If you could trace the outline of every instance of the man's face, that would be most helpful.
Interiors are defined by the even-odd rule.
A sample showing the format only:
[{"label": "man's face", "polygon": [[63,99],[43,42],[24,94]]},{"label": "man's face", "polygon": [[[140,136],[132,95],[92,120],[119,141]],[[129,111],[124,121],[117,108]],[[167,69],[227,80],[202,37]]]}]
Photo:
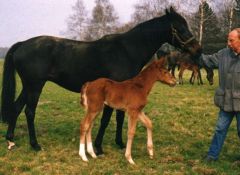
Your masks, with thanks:
[{"label": "man's face", "polygon": [[232,49],[232,50],[238,54],[240,54],[240,41],[239,37],[238,32],[234,30],[235,31],[231,31],[228,36],[228,47]]}]

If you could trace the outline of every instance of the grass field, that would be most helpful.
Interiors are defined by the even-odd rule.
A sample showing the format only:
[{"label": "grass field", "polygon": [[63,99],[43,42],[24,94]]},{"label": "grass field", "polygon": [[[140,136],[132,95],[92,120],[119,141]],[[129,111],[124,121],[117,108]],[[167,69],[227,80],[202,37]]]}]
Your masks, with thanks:
[{"label": "grass field", "polygon": [[[149,97],[149,102],[144,111],[150,117],[153,123],[154,160],[149,159],[146,147],[146,129],[140,124],[138,124],[135,137],[133,144],[132,155],[135,162],[136,166],[129,165],[124,156],[124,150],[120,150],[115,144],[115,112],[107,129],[103,144],[105,155],[93,160],[89,156],[89,163],[82,162],[78,154],[79,140],[79,123],[83,115],[83,110],[79,103],[79,94],[70,92],[52,83],[47,83],[43,90],[36,113],[36,119],[35,121],[38,140],[44,150],[35,153],[30,147],[25,115],[22,113],[19,118],[15,132],[16,147],[12,151],[8,151],[6,142],[4,137],[7,125],[0,123],[0,175],[39,174],[47,174],[51,175],[60,174],[81,174],[85,175],[94,174],[117,175],[134,174],[138,175],[161,174],[165,175],[200,174],[210,175],[211,174],[218,174],[235,175],[240,174],[240,145],[236,130],[236,121],[233,122],[230,129],[223,149],[219,161],[208,164],[202,162],[201,159],[207,152],[213,133],[217,116],[218,110],[213,104],[214,89],[217,87],[218,79],[215,72],[215,81],[213,86],[208,85],[204,75],[204,85],[200,86],[196,85],[191,85],[187,82],[191,74],[186,72],[184,81],[185,85],[178,85],[173,88],[157,83],[155,85]],[[95,138],[99,126],[100,116],[96,120],[93,130],[93,138]],[[126,143],[127,123],[125,119],[123,136]],[[18,93],[21,88],[18,78]],[[0,64],[2,74],[2,60]]]}]

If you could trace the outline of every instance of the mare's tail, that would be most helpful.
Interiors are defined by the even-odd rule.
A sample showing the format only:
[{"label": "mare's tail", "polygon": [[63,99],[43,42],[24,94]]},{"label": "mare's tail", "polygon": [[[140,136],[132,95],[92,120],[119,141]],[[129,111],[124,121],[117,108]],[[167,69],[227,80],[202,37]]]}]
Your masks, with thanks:
[{"label": "mare's tail", "polygon": [[13,55],[15,51],[21,44],[20,42],[15,44],[9,49],[5,58],[3,69],[2,89],[1,99],[1,103],[0,120],[4,121],[2,122],[7,122],[11,121],[11,117],[13,117],[14,116],[10,114],[13,113],[15,111],[14,106],[15,95],[16,87],[15,70],[13,58]]}]

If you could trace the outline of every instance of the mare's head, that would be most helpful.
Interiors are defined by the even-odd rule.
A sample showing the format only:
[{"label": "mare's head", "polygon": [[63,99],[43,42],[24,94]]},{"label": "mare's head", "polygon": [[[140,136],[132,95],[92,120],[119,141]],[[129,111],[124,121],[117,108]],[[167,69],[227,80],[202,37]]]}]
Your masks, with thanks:
[{"label": "mare's head", "polygon": [[169,43],[174,46],[183,50],[190,53],[194,59],[198,59],[202,51],[201,47],[199,43],[190,31],[187,23],[186,20],[171,7],[170,10],[167,10],[166,8],[166,15],[169,22],[170,22],[169,27],[170,39]]},{"label": "mare's head", "polygon": [[158,81],[163,82],[161,83],[168,84],[170,86],[175,86],[176,84],[176,80],[174,76],[167,70],[165,64],[166,66],[167,61],[166,57],[161,57],[159,60],[155,61],[156,66],[158,71],[157,72]]}]

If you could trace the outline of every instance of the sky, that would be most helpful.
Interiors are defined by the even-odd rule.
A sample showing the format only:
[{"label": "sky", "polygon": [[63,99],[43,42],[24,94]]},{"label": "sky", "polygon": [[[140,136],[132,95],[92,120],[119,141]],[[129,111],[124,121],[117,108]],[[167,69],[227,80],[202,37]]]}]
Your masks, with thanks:
[{"label": "sky", "polygon": [[[62,33],[66,30],[66,21],[68,17],[72,14],[72,7],[76,2],[76,0],[0,0],[0,47],[9,47],[15,43],[21,41],[37,36],[42,35],[51,35],[55,36],[64,37]],[[137,0],[110,0],[114,7],[122,23],[130,21],[131,15],[134,10],[134,4],[136,4]],[[85,7],[90,15],[92,9],[94,5],[94,0],[83,0]]]}]

